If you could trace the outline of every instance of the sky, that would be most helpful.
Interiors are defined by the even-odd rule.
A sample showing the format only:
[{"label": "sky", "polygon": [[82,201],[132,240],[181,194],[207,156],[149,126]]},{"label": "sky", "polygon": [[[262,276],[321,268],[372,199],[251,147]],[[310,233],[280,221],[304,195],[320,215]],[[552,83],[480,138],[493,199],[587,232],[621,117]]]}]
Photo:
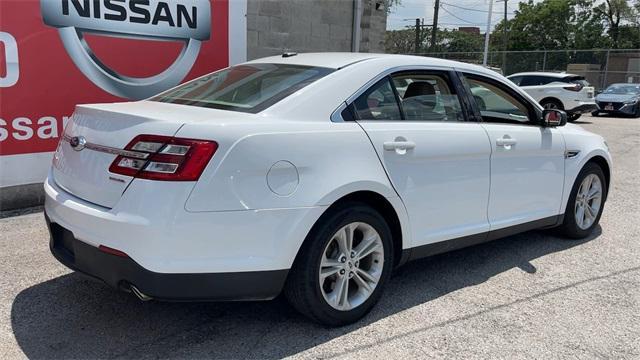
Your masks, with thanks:
[{"label": "sky", "polygon": [[[443,27],[451,29],[463,26],[473,26],[480,27],[483,33],[486,28],[489,5],[489,0],[440,0],[441,7],[439,13],[439,27]],[[435,0],[401,0],[401,4],[393,8],[387,19],[387,29],[392,30],[402,29],[408,25],[415,25],[415,18],[425,18],[425,24],[432,24],[433,20],[434,6]],[[504,17],[504,2],[494,2],[493,8],[492,27]],[[511,19],[514,15],[514,11],[518,8],[518,0],[507,0],[508,11],[507,17]]]}]

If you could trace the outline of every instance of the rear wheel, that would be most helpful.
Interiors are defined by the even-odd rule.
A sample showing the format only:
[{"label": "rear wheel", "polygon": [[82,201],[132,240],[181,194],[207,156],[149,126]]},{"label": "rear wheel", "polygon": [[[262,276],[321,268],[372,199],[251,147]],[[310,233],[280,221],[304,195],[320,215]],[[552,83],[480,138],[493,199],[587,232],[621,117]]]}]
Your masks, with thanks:
[{"label": "rear wheel", "polygon": [[591,114],[593,117],[597,117],[601,114],[600,113],[597,109],[595,112],[594,110]]},{"label": "rear wheel", "polygon": [[570,238],[579,239],[590,235],[599,222],[607,193],[605,178],[602,169],[596,163],[587,163],[579,174],[573,187],[568,202],[566,209],[563,223],[559,229],[563,234]]},{"label": "rear wheel", "polygon": [[564,108],[561,102],[555,99],[546,99],[540,102],[540,103],[544,108],[545,109],[551,109],[564,110]]},{"label": "rear wheel", "polygon": [[290,273],[285,289],[285,295],[294,308],[311,319],[326,325],[335,326],[348,324],[356,321],[368,313],[378,300],[390,275],[393,264],[393,249],[390,230],[384,219],[377,211],[366,205],[358,203],[350,203],[323,216],[306,239]]}]

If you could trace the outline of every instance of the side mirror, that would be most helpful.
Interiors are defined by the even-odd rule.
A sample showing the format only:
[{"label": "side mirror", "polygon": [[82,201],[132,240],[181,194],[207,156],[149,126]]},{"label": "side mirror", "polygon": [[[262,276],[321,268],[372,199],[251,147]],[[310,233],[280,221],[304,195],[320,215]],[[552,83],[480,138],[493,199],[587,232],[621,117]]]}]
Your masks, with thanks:
[{"label": "side mirror", "polygon": [[567,115],[564,111],[556,109],[547,109],[543,111],[542,119],[543,117],[543,125],[546,127],[555,127],[562,126],[566,125],[567,121]]}]

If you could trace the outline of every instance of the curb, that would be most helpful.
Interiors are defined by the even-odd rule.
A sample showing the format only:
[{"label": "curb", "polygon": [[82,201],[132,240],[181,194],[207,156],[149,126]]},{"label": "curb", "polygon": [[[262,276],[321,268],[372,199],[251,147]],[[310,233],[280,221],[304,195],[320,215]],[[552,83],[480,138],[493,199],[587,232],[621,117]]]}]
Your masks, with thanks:
[{"label": "curb", "polygon": [[0,188],[0,211],[14,210],[28,208],[41,205],[44,203],[44,190],[43,183],[37,183],[33,184],[19,185]]}]

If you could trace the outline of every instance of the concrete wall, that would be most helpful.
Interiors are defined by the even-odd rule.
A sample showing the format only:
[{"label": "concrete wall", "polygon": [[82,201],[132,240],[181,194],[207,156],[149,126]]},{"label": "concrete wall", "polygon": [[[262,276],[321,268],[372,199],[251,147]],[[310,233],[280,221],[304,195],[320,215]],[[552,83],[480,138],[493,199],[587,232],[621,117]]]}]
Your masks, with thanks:
[{"label": "concrete wall", "polygon": [[[253,59],[266,56],[281,54],[285,51],[307,52],[326,51],[352,51],[353,0],[279,0],[275,1],[265,0],[248,0],[247,7],[247,59]],[[384,52],[384,36],[386,25],[386,14],[382,6],[378,4],[379,10],[375,9],[380,0],[362,0],[363,11],[361,26],[362,32],[360,46],[360,52]]]}]

